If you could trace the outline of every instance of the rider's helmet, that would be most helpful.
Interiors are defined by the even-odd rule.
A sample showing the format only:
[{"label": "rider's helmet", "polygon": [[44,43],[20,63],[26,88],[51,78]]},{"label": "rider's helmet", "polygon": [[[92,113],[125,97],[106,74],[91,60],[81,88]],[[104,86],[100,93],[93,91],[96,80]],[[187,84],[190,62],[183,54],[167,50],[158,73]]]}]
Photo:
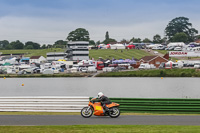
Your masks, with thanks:
[{"label": "rider's helmet", "polygon": [[98,93],[98,98],[102,97],[104,94],[101,92]]}]

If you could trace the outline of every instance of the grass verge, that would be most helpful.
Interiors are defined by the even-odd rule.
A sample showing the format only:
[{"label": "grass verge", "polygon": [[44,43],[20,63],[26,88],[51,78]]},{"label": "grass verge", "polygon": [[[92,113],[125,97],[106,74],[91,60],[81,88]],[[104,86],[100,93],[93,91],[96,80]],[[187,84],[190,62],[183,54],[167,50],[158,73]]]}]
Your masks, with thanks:
[{"label": "grass verge", "polygon": [[71,126],[0,126],[0,133],[95,133],[99,132],[104,133],[110,132],[115,133],[134,133],[132,132],[141,133],[180,133],[178,132],[185,133],[195,133],[200,132],[200,126],[180,126],[160,125],[73,125]]},{"label": "grass verge", "polygon": [[191,69],[155,69],[153,70],[146,70],[130,71],[113,72],[103,73],[101,73],[95,76],[98,77],[200,77],[200,72],[199,70]]}]

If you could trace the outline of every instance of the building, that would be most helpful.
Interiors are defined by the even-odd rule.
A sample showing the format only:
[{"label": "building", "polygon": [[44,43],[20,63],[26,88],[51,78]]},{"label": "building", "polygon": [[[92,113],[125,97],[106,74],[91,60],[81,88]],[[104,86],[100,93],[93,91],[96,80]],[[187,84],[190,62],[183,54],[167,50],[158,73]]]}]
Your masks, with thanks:
[{"label": "building", "polygon": [[157,67],[155,68],[158,68],[159,67],[161,63],[165,63],[168,62],[168,59],[165,58],[160,56],[144,56],[146,57],[142,57],[139,61],[138,63],[140,64],[145,63],[152,64]]},{"label": "building", "polygon": [[199,43],[200,43],[200,39],[199,39],[194,42]]},{"label": "building", "polygon": [[67,47],[66,54],[67,54],[66,56],[67,60],[75,61],[79,60],[77,61],[84,60],[89,60],[89,52],[88,48],[89,42],[85,41],[77,41],[73,42],[68,42]]},{"label": "building", "polygon": [[65,61],[66,53],[62,52],[50,52],[46,54],[47,56],[47,61],[49,62],[54,61],[58,61],[56,60],[62,59],[63,60],[64,59]]},{"label": "building", "polygon": [[29,63],[40,63],[38,64],[43,63],[47,61],[45,57],[41,56],[34,56],[30,57]]}]

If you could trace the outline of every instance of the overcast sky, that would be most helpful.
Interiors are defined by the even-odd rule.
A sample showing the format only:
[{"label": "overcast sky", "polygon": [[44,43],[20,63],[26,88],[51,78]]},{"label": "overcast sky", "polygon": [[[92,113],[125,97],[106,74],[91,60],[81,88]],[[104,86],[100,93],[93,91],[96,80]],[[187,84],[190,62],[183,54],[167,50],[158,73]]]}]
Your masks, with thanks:
[{"label": "overcast sky", "polygon": [[5,40],[12,41],[19,40],[23,42],[32,41],[42,44],[52,44],[58,40],[65,40],[69,33],[77,28],[84,28],[89,31],[91,40],[100,41],[104,40],[106,31],[109,31],[110,37],[119,41],[123,39],[130,39],[133,37],[142,38],[140,39],[148,38],[152,40],[153,36],[157,34],[164,36],[164,30],[169,22],[172,18],[183,16],[189,18],[194,27],[200,32],[200,0],[0,0],[0,40]]}]

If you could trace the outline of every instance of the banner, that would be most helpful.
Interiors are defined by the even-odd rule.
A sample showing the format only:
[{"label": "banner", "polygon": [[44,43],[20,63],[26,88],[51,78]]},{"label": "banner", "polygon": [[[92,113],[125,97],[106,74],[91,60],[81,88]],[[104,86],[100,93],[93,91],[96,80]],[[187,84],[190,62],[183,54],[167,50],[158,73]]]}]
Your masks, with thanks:
[{"label": "banner", "polygon": [[169,57],[200,57],[200,51],[169,51]]}]

